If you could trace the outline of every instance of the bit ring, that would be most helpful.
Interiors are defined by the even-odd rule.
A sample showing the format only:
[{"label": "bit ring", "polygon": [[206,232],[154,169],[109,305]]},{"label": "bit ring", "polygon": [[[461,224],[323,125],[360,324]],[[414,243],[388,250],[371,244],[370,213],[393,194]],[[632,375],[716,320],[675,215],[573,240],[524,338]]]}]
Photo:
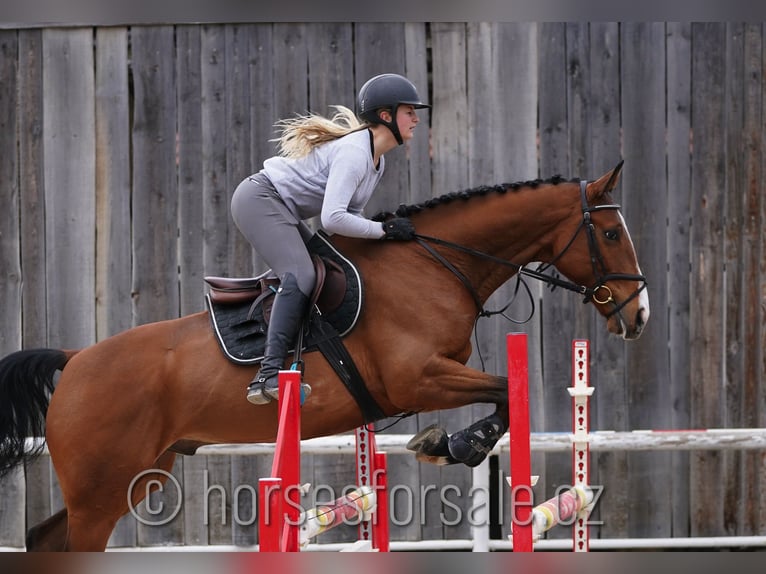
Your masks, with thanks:
[{"label": "bit ring", "polygon": [[[606,304],[614,301],[611,289],[606,285],[602,284],[595,288],[593,294],[593,299],[595,303],[600,304]],[[606,290],[606,297],[602,299],[599,299],[598,294],[601,289]]]}]

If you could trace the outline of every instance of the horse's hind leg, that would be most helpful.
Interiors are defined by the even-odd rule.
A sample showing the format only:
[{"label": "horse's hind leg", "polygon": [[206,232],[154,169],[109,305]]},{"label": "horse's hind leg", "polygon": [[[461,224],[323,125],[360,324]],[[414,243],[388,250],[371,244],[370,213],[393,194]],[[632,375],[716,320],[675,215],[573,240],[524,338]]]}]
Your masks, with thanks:
[{"label": "horse's hind leg", "polygon": [[506,406],[505,411],[505,417],[502,416],[502,411],[499,407],[494,413],[451,435],[448,440],[448,449],[450,454],[456,461],[461,462],[471,467],[477,466],[488,456],[492,449],[508,428],[508,415]]},{"label": "horse's hind leg", "polygon": [[423,429],[413,436],[407,444],[407,449],[415,452],[417,460],[440,465],[463,463],[470,467],[477,466],[488,456],[492,449],[508,428],[507,413],[504,418],[499,407],[496,412],[451,435],[447,434],[446,430],[434,424]]},{"label": "horse's hind leg", "polygon": [[66,547],[67,529],[67,510],[63,509],[58,512],[44,521],[29,530],[26,537],[26,548],[28,552],[36,551],[51,552],[63,551]]},{"label": "horse's hind leg", "polygon": [[[68,503],[68,530],[66,538],[66,551],[104,551],[110,536],[119,518],[129,511],[127,499],[128,490],[131,489],[132,503],[134,509],[143,499],[147,491],[147,482],[154,481],[165,482],[166,478],[160,473],[152,473],[136,481],[132,480],[148,468],[142,468],[132,472],[122,472],[114,475],[104,476],[97,486],[92,483],[88,489],[67,483],[66,490],[62,481],[62,490]],[[171,471],[176,454],[167,450],[155,461],[151,468],[167,472]]]},{"label": "horse's hind leg", "polygon": [[451,435],[436,425],[429,426],[418,433],[408,442],[407,449],[415,451],[417,460],[438,464],[462,463],[472,467],[481,463],[509,427],[507,379],[480,372],[452,360],[441,357],[434,360],[428,365],[418,386],[420,397],[427,397],[428,404],[406,404],[409,410],[420,410],[424,407],[444,409],[458,407],[474,403],[493,403],[497,406],[494,413]]}]

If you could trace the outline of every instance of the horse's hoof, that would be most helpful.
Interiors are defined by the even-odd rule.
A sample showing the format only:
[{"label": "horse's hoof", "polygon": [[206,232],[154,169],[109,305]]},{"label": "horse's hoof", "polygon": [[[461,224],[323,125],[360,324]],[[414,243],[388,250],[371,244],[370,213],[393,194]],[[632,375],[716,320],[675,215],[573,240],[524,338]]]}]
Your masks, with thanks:
[{"label": "horse's hoof", "polygon": [[417,461],[438,465],[447,465],[454,464],[458,461],[451,456],[448,447],[448,436],[445,430],[432,424],[420,431],[408,441],[406,448],[415,452],[415,456]]},{"label": "horse's hoof", "polygon": [[454,464],[458,462],[449,455],[445,456],[436,456],[426,455],[422,453],[416,453],[415,457],[418,462],[427,463],[439,466],[443,466],[450,465]]},{"label": "horse's hoof", "polygon": [[406,448],[417,453],[422,453],[432,455],[437,455],[448,454],[448,436],[445,430],[439,427],[435,423],[424,428],[411,438],[406,445]]}]

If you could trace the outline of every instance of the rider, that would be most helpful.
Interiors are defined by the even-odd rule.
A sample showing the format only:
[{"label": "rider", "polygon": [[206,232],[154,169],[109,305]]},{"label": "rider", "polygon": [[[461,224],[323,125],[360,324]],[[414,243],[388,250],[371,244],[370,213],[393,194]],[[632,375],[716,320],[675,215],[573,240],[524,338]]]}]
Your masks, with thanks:
[{"label": "rider", "polygon": [[[368,220],[361,214],[383,174],[385,163],[383,154],[411,139],[419,120],[415,110],[431,106],[422,102],[414,85],[405,77],[395,74],[382,74],[369,79],[360,89],[357,99],[359,120],[349,108],[335,105],[336,113],[331,119],[313,114],[280,121],[279,155],[265,160],[262,170],[241,182],[234,193],[230,207],[235,224],[280,280],[271,315],[264,356],[260,369],[248,387],[247,400],[255,404],[265,404],[278,398],[278,374],[301,325],[315,281],[315,273],[306,245],[313,232],[302,221],[321,214],[321,224],[327,232],[351,237],[375,239],[411,240],[415,230],[408,218],[395,218],[383,223]],[[303,384],[304,399],[311,390],[307,384]]]}]

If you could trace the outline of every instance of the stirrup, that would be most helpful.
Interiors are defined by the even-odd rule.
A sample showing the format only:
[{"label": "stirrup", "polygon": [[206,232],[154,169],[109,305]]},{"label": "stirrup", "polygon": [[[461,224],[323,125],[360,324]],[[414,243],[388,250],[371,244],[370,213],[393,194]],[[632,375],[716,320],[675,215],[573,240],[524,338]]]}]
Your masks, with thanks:
[{"label": "stirrup", "polygon": [[[253,381],[248,388],[247,400],[253,404],[258,405],[263,405],[279,399],[279,387],[268,387],[266,382]],[[312,390],[310,385],[302,382],[300,385],[300,404],[302,405],[311,393]]]},{"label": "stirrup", "polygon": [[[303,404],[310,394],[312,390],[310,385],[301,381],[300,386],[300,404],[303,405]],[[262,394],[266,396],[271,400],[278,401],[279,397],[279,388],[271,388],[264,386],[262,390]]]},{"label": "stirrup", "polygon": [[[265,383],[256,381],[254,381],[248,386],[246,399],[247,398],[248,402],[257,405],[262,405],[270,403],[272,401],[272,397],[265,392],[266,390]],[[275,390],[278,392],[278,386]]]}]

